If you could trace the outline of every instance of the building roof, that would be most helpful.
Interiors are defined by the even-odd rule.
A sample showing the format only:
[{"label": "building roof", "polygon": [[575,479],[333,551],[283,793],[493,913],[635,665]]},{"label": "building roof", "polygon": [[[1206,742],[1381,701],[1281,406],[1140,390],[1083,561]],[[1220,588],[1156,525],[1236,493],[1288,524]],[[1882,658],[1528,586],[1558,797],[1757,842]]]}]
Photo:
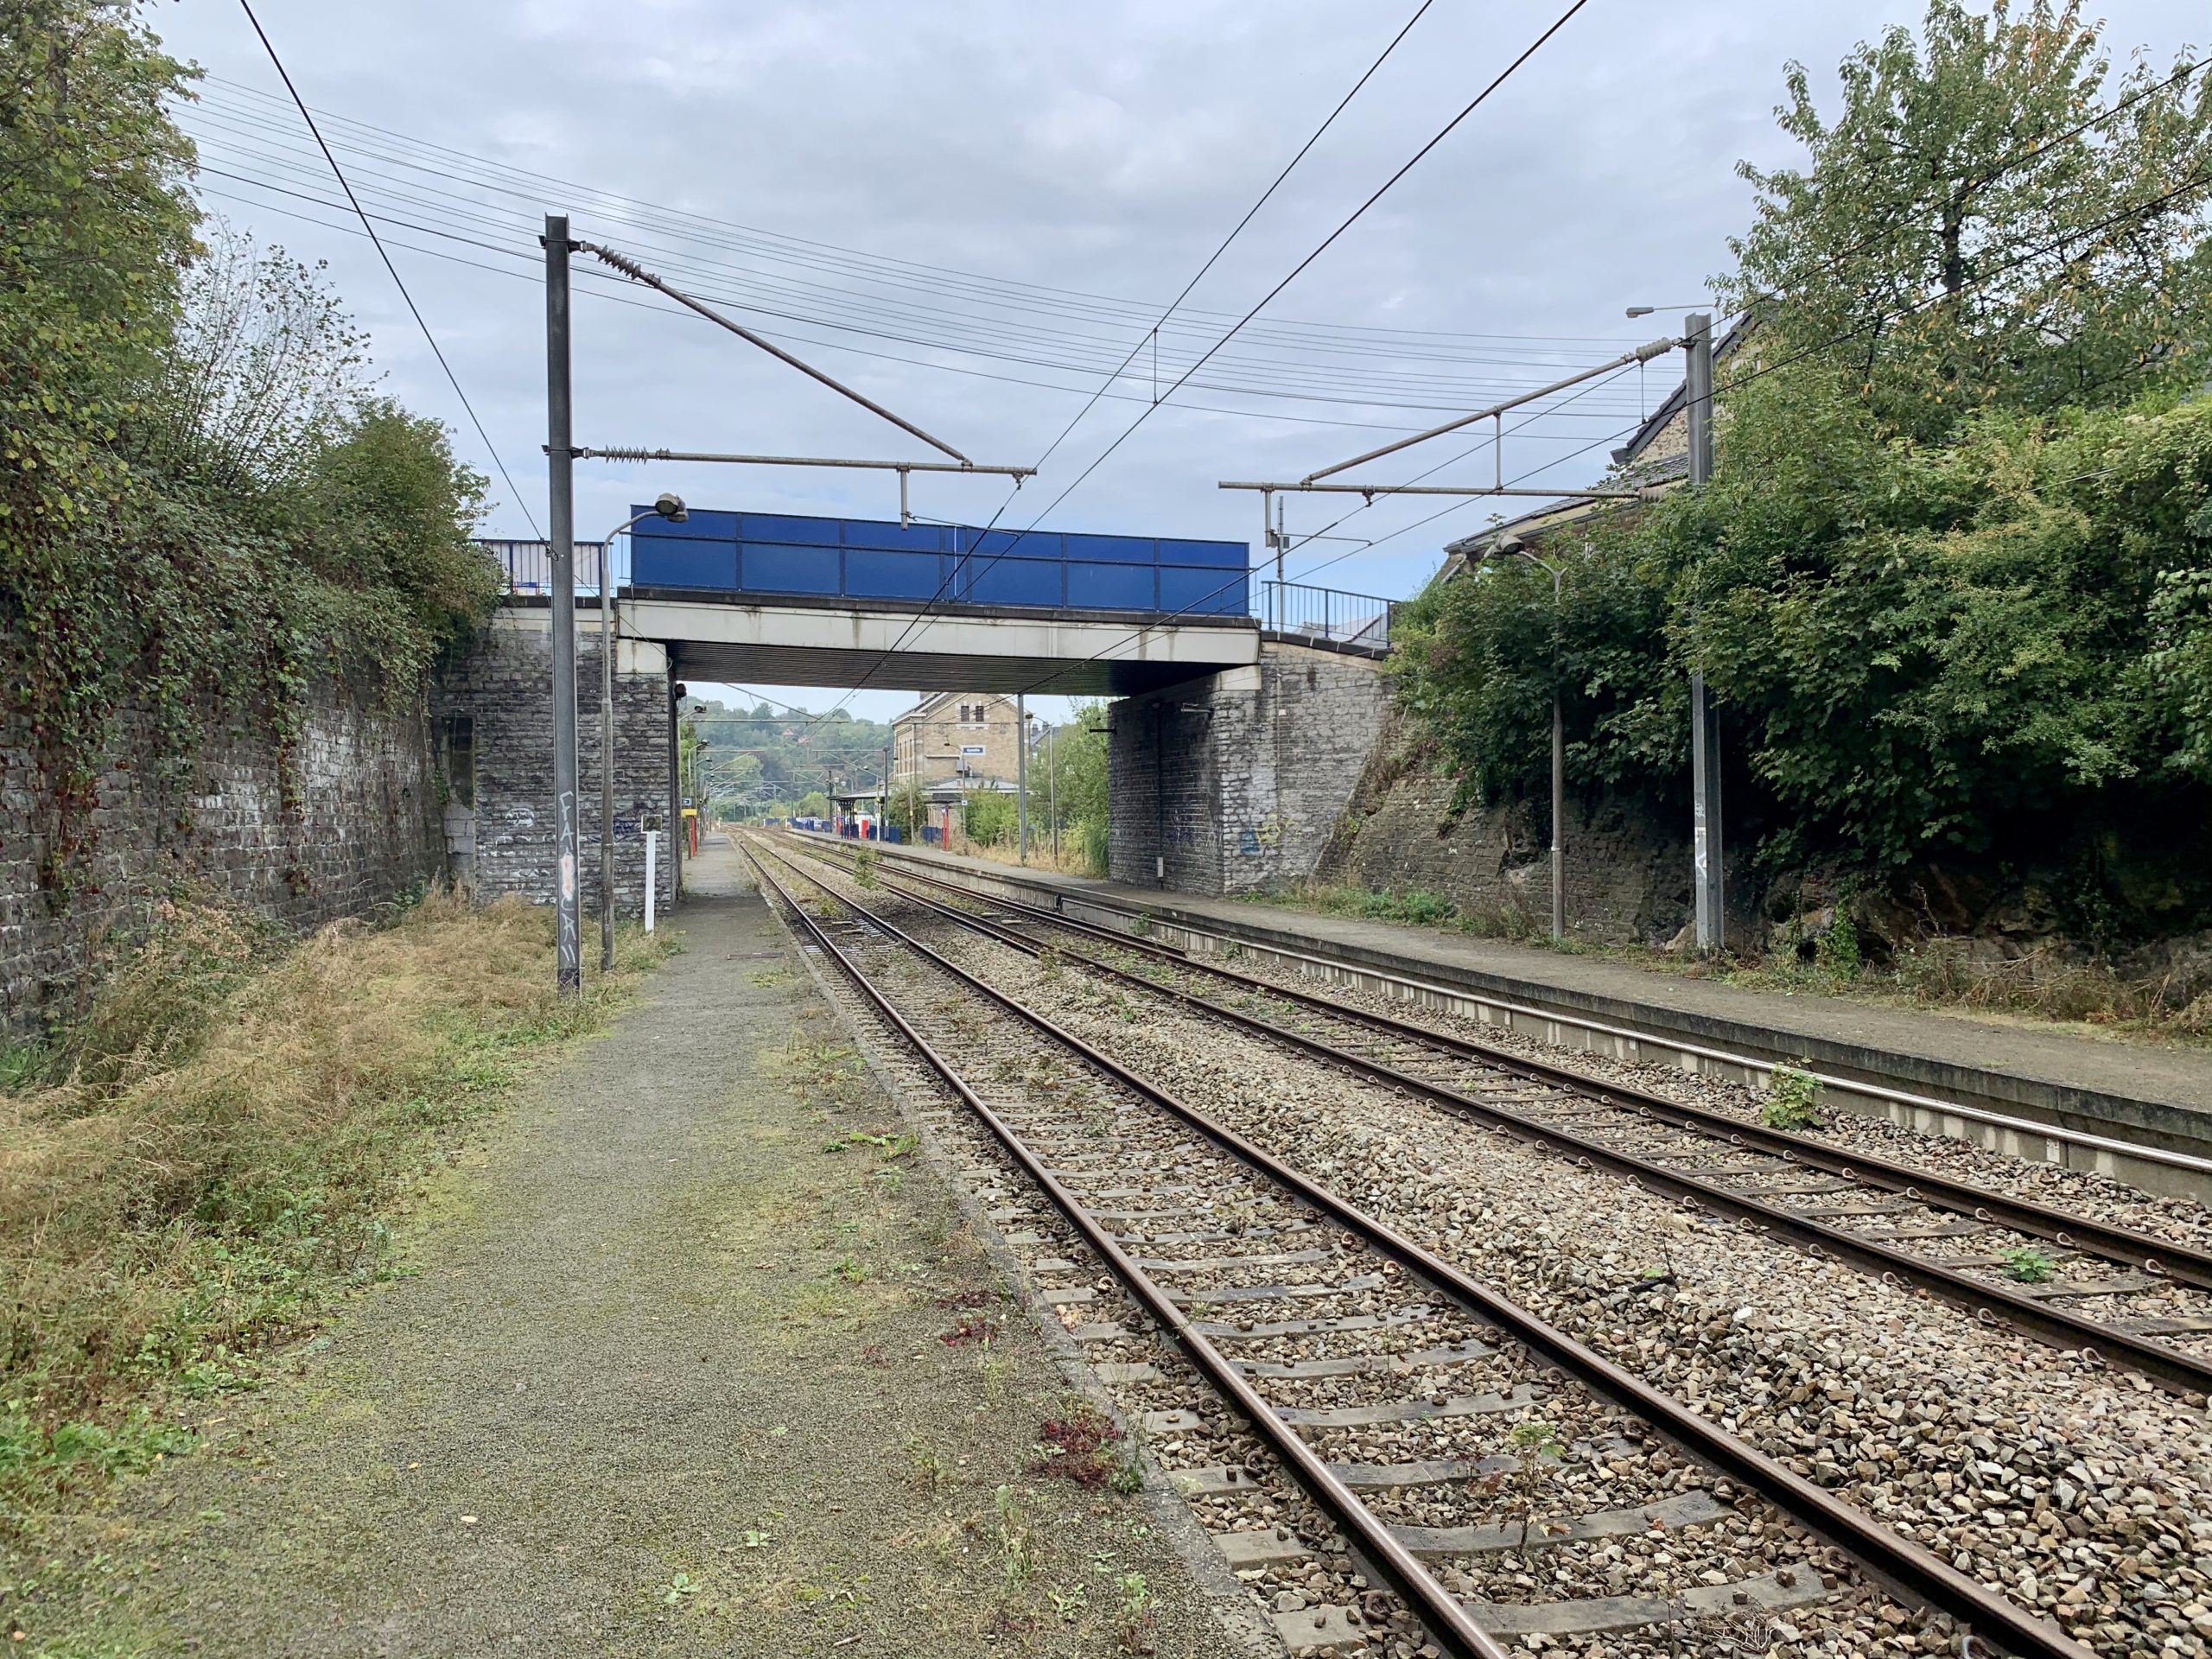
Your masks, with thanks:
[{"label": "building roof", "polygon": [[[1688,479],[1688,448],[1651,454],[1656,443],[1688,410],[1686,376],[1635,430],[1625,443],[1610,452],[1613,466],[1602,481],[1611,487],[1632,485],[1667,487]],[[1446,559],[1437,579],[1447,579],[1510,534],[1527,538],[1586,520],[1618,504],[1618,498],[1567,495],[1557,500],[1446,544]],[[1737,321],[1715,342],[1713,355],[1716,365],[1739,348],[1753,325],[1749,318]]]}]

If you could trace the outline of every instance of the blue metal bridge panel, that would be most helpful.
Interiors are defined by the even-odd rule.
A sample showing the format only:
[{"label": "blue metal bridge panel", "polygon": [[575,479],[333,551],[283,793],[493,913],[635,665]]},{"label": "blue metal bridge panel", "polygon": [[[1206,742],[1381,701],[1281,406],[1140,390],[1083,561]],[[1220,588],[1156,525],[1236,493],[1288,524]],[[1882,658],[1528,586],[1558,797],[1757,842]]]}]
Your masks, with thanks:
[{"label": "blue metal bridge panel", "polygon": [[633,530],[632,580],[636,585],[783,596],[837,597],[911,603],[931,601],[1039,610],[1064,608],[1230,618],[1247,615],[1249,547],[1243,543],[1049,531],[1027,532],[799,515],[696,511],[682,524],[647,518]]}]

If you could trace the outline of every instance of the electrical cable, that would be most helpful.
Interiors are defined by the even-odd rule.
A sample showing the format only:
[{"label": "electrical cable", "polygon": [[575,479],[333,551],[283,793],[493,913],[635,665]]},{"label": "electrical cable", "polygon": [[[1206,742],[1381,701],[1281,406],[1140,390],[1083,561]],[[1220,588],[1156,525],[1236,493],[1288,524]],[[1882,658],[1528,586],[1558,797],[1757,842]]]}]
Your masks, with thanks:
[{"label": "electrical cable", "polygon": [[[1154,374],[1156,382],[1158,331],[1173,315],[1352,101],[1429,10],[1434,0],[1422,0],[1418,8],[1205,261],[1154,324],[1151,334],[1154,347]],[[1071,435],[1142,349],[1141,338],[1114,372],[1046,448],[1036,464],[1039,469]],[[1155,390],[1153,404],[1160,401]]]},{"label": "electrical cable", "polygon": [[[813,346],[867,359],[1080,397],[1089,395],[1084,389],[871,350],[845,342],[775,329],[761,330],[783,342]],[[494,265],[388,237],[390,245],[454,264],[537,284],[538,258],[426,227],[412,226],[425,234],[460,242],[527,264],[529,270]],[[1166,406],[1178,410],[1277,422],[1408,434],[1422,429],[1393,423],[1326,419],[1267,410],[1239,409],[1179,401]],[[622,284],[589,268],[581,268],[574,274],[604,286],[578,287],[580,296],[646,309],[658,315],[702,322],[695,315],[672,306],[620,292]],[[195,186],[200,195],[270,212],[343,234],[366,237],[359,225],[339,224],[280,205],[202,185]],[[1304,394],[1249,391],[1223,383],[1192,381],[1191,386],[1236,395],[1329,403],[1338,401]],[[994,353],[993,359],[1054,369],[1066,368],[1048,360]],[[1107,400],[1147,404],[1149,397],[1109,393]],[[344,207],[295,192],[284,192],[343,212]],[[1414,404],[1414,409],[1455,409],[1461,405]],[[229,179],[237,176],[203,167],[200,172]],[[405,222],[372,214],[387,226]],[[257,188],[281,188],[247,179]],[[1395,406],[1368,403],[1369,407]]]},{"label": "electrical cable", "polygon": [[341,188],[345,190],[370,238],[478,434],[534,533],[538,533],[537,521],[473,407],[440,346],[366,215],[359,207],[334,156],[329,150],[283,62],[246,0],[240,0],[241,6],[309,130],[313,133]]},{"label": "electrical cable", "polygon": [[[1199,365],[1282,291],[1363,216],[1382,197],[1442,142],[1588,3],[1588,0],[1573,0],[1564,11],[1533,41],[1273,287],[1206,353],[1200,356],[1167,392],[1170,396]],[[1010,543],[1015,546],[1103,465],[1148,418],[1151,409],[1145,410]],[[925,626],[949,583],[941,583],[938,594],[893,644],[870,666],[854,690],[860,689],[918,627]],[[987,558],[982,569],[991,569],[1003,554]]]},{"label": "electrical cable", "polygon": [[[733,232],[768,246],[810,250],[847,261],[850,269],[876,267],[913,274],[928,292],[943,293],[948,282],[984,285],[996,296],[1046,295],[1106,309],[1149,312],[1145,302],[1041,284],[1027,284],[771,232],[603,191],[568,180],[513,167],[325,111],[328,127],[375,134],[448,159],[446,163],[427,169],[443,178],[461,176],[449,163],[456,161],[524,181],[532,188],[511,192],[535,205],[543,200],[544,184],[586,194],[636,213],[638,225],[661,226],[689,223],[726,235]],[[1383,328],[1368,325],[1325,324],[1278,319],[1270,327],[1338,334],[1366,339],[1469,340],[1580,345],[1611,343],[1614,336],[1526,335]],[[280,101],[259,89],[211,75],[202,83],[247,99]],[[1185,315],[1229,317],[1234,315],[1192,308]],[[422,165],[394,156],[402,165]]]},{"label": "electrical cable", "polygon": [[[1352,385],[1336,389],[1259,385],[1241,379],[1191,379],[1185,383],[1195,388],[1244,396],[1365,407],[1432,410],[1458,410],[1471,398],[1513,395],[1528,384],[1516,381],[1464,382],[1443,391],[1452,402],[1418,401]],[[876,328],[764,305],[744,297],[696,286],[690,289],[703,299],[758,316],[830,327],[842,332],[970,356],[1079,373],[1096,373],[1097,365]],[[509,249],[414,219],[371,213],[372,219],[420,234],[446,239],[515,260],[518,265],[536,268],[537,257],[519,249]],[[203,162],[202,174],[340,212],[344,207],[312,194]],[[588,269],[578,275],[620,288],[620,281]],[[324,223],[308,215],[293,214],[311,223]],[[893,355],[887,360],[913,361]]]}]

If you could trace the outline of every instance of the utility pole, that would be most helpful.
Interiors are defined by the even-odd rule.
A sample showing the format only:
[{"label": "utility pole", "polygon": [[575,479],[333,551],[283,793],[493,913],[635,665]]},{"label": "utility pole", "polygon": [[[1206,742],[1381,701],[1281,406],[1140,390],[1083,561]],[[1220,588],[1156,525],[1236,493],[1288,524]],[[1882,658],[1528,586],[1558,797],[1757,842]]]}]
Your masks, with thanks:
[{"label": "utility pole", "polygon": [[553,781],[556,821],[556,984],[560,995],[574,998],[581,994],[580,914],[577,862],[577,801],[578,784],[570,347],[569,237],[567,216],[547,214],[544,223],[548,383],[548,439],[551,653],[553,690]]},{"label": "utility pole", "polygon": [[1026,867],[1028,847],[1028,819],[1027,793],[1027,766],[1028,746],[1026,711],[1026,695],[1017,693],[1017,765],[1018,861]]},{"label": "utility pole", "polygon": [[[1701,670],[1693,670],[1691,683],[1694,805],[1694,938],[1700,954],[1716,953],[1725,947],[1725,888],[1722,839],[1720,755],[1717,715],[1710,702]],[[1709,485],[1713,461],[1712,427],[1713,372],[1711,318],[1704,313],[1691,313],[1686,319],[1687,372],[1685,386],[1688,428],[1688,480],[1693,489]]]},{"label": "utility pole", "polygon": [[615,637],[613,614],[613,590],[610,570],[613,537],[601,543],[599,556],[599,613],[601,664],[600,723],[601,823],[599,885],[599,915],[601,936],[600,962],[601,973],[612,973],[614,964],[614,935],[616,910],[613,767],[613,710]]},{"label": "utility pole", "polygon": [[1057,772],[1058,729],[1048,728],[1046,738],[1048,773],[1048,812],[1051,819],[1053,864],[1057,872],[1061,867],[1060,823],[1057,808]]},{"label": "utility pole", "polygon": [[1559,652],[1563,565],[1554,565],[1551,570],[1554,588],[1553,619],[1553,671],[1551,756],[1551,934],[1554,942],[1566,938],[1566,899],[1563,842],[1564,781],[1563,690],[1559,681]]}]

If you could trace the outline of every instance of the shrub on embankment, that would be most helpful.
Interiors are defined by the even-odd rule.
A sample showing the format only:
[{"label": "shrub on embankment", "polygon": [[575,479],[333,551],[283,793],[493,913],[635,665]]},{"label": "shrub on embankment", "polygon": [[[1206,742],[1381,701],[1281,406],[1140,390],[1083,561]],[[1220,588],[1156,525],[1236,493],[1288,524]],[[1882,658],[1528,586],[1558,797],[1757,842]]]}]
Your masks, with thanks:
[{"label": "shrub on embankment", "polygon": [[1553,690],[1565,701],[1568,785],[1587,802],[1626,798],[1666,823],[1688,823],[1689,676],[1700,670],[1720,711],[1730,856],[1764,884],[1804,873],[1872,895],[1985,889],[1994,910],[2047,908],[2065,936],[2104,948],[2212,926],[2212,399],[2203,395],[2212,348],[2212,100],[2190,77],[2140,63],[2109,88],[2095,35],[2070,5],[1991,16],[1936,0],[1920,42],[1897,30],[1846,60],[1840,112],[1824,118],[1794,65],[1782,124],[1810,156],[1806,171],[1746,172],[1759,197],[1720,308],[1749,315],[1745,342],[1717,372],[1717,465],[1709,486],[1535,541],[1563,573],[1556,618],[1550,575],[1512,559],[1432,587],[1394,629],[1401,699],[1466,804],[1546,799]]},{"label": "shrub on embankment", "polygon": [[211,724],[232,721],[270,734],[281,769],[302,728],[304,687],[331,675],[372,686],[393,708],[416,707],[432,661],[492,604],[497,575],[468,538],[484,503],[485,481],[454,459],[442,429],[377,394],[355,332],[315,271],[203,219],[190,191],[194,152],[164,105],[188,94],[192,74],[168,58],[119,0],[13,0],[0,39],[0,677],[9,687],[3,742],[35,775],[10,779],[29,799],[35,880],[59,909],[93,880],[100,784],[119,709],[149,712],[156,753],[130,760],[156,772],[175,807],[174,836],[188,836],[194,758]]},{"label": "shrub on embankment", "polygon": [[156,1408],[165,1390],[201,1396],[254,1385],[259,1351],[311,1322],[332,1297],[391,1272],[386,1219],[454,1128],[495,1104],[531,1053],[593,1027],[656,947],[626,935],[616,978],[591,978],[582,1001],[562,1002],[552,989],[550,918],[514,899],[480,910],[436,893],[381,926],[344,921],[288,944],[266,924],[235,912],[179,905],[105,982],[86,1017],[48,1047],[0,1051],[0,1529],[21,1522],[53,1498],[181,1443]]}]

